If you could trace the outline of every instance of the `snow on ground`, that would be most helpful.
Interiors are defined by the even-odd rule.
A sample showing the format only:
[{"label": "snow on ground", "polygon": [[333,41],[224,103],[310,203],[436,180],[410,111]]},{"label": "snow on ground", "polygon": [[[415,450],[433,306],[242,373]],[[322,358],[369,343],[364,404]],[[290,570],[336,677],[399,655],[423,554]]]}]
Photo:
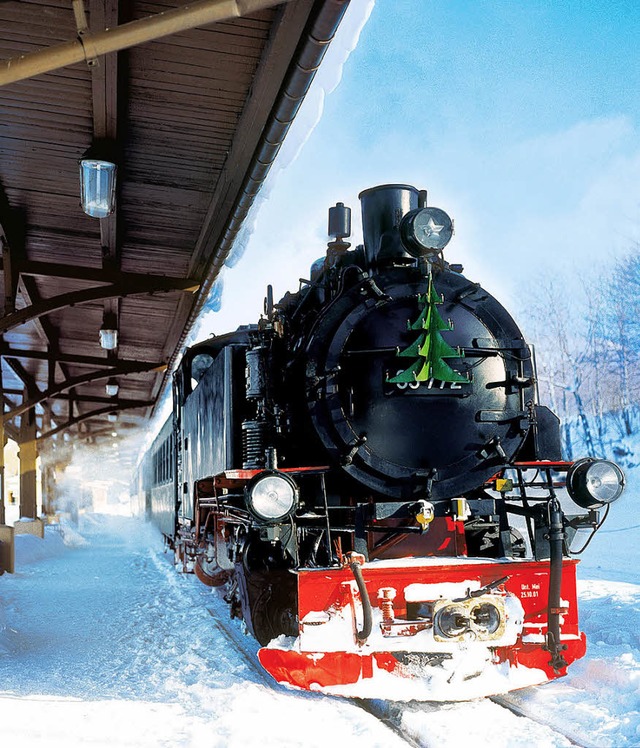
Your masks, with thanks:
[{"label": "snow on ground", "polygon": [[[255,670],[219,630],[208,611],[216,598],[193,577],[176,573],[153,528],[129,517],[84,516],[79,530],[48,528],[46,540],[17,536],[17,574],[0,577],[0,744],[22,748],[96,746],[149,748],[160,746],[325,746],[331,743],[370,747],[406,745],[395,733],[351,701],[286,691]],[[640,586],[637,582],[637,530],[633,530],[636,491],[629,490],[624,503],[614,508],[606,528],[587,551],[579,573],[581,620],[589,641],[588,657],[573,666],[568,677],[539,688],[524,689],[508,698],[548,726],[521,719],[488,699],[460,704],[389,704],[406,736],[419,746],[445,748],[471,744],[496,748],[563,748],[571,743],[555,728],[579,745],[612,748],[640,745]],[[254,653],[257,646],[248,638],[248,648]]]},{"label": "snow on ground", "polygon": [[623,582],[584,580],[578,582],[582,629],[587,633],[588,645],[587,657],[573,665],[566,678],[536,689],[527,689],[511,696],[512,700],[521,705],[528,713],[545,719],[552,725],[560,727],[581,745],[614,748],[640,745],[640,585]]},{"label": "snow on ground", "polygon": [[551,731],[524,729],[523,719],[503,711],[499,705],[487,699],[465,704],[451,704],[439,707],[410,705],[402,711],[403,730],[421,745],[440,748],[458,748],[463,745],[490,746],[494,748],[544,748],[574,744],[588,748],[628,748],[640,746],[640,585],[613,581],[583,580],[578,582],[582,629],[587,633],[588,647],[587,656],[573,665],[566,677],[539,687],[522,689],[502,698],[529,716],[568,737],[567,741]]},{"label": "snow on ground", "polygon": [[339,741],[358,746],[385,746],[404,745],[388,728],[354,704],[311,694],[298,694],[272,688],[216,630],[202,594],[212,595],[193,578],[176,574],[153,528],[132,519],[87,517],[81,530],[88,543],[83,547],[75,534],[69,549],[60,534],[48,531],[46,540],[17,536],[17,573],[0,579],[0,745],[20,748],[88,745],[116,747],[200,746],[322,746]]},{"label": "snow on ground", "polygon": [[640,747],[640,500],[640,468],[627,470],[627,486],[621,498],[613,504],[606,521],[583,554],[578,569],[578,590],[581,629],[587,634],[588,649],[586,657],[573,665],[567,677],[536,689],[526,689],[511,697],[529,713],[542,717],[554,725],[564,725],[563,730],[574,737],[580,745],[608,748]]}]

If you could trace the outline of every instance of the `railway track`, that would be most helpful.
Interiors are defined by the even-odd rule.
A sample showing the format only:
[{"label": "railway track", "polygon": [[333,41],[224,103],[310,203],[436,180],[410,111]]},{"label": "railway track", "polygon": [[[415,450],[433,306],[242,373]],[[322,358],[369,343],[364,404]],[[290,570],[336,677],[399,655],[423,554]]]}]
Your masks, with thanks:
[{"label": "railway track", "polygon": [[[270,675],[260,666],[257,656],[257,644],[254,639],[248,636],[242,631],[242,627],[229,619],[229,611],[220,594],[215,594],[207,597],[207,609],[212,618],[213,624],[217,632],[231,645],[235,647],[243,653],[250,668],[260,682],[270,688],[280,688],[287,690],[282,686],[277,686]],[[367,702],[359,700],[351,701],[357,706],[362,708],[385,724],[387,728],[409,745],[415,748],[420,748],[420,743],[405,735],[393,720],[389,720],[383,715],[376,714],[375,710],[369,707]],[[333,698],[320,694],[307,694],[312,698]],[[289,689],[289,693],[306,693],[304,692],[294,692]]]},{"label": "railway track", "polygon": [[490,697],[491,701],[519,717],[527,719],[546,727],[561,736],[568,741],[570,745],[582,748],[592,748],[592,745],[572,731],[565,729],[560,730],[552,720],[542,719],[537,715],[533,715],[527,712],[521,705],[517,703],[508,695]]},{"label": "railway track", "polygon": [[387,702],[380,700],[364,700],[357,699],[354,703],[384,723],[387,727],[404,740],[407,744],[416,748],[423,748],[425,744],[415,736],[408,734],[403,726],[402,717],[400,713],[401,706],[395,702]]},{"label": "railway track", "polygon": [[[468,702],[424,703],[415,702],[405,703],[377,700],[361,700],[357,702],[361,707],[382,721],[409,744],[418,748],[456,748],[460,743],[459,725],[464,723],[469,742],[478,745],[490,745],[494,748],[508,748],[527,745],[548,748],[569,748],[574,745],[583,748],[593,748],[590,744],[567,731],[561,730],[549,720],[545,720],[529,713],[522,706],[510,701],[509,696],[497,696]],[[510,730],[505,719],[496,711],[496,707],[517,717]]]},{"label": "railway track", "polygon": [[207,594],[206,601],[206,608],[212,618],[213,625],[217,632],[232,646],[243,654],[252,672],[261,683],[269,687],[273,686],[273,680],[260,665],[257,656],[257,642],[245,633],[240,622],[232,620],[229,615],[229,607],[223,600],[221,594],[215,592],[211,595]]}]

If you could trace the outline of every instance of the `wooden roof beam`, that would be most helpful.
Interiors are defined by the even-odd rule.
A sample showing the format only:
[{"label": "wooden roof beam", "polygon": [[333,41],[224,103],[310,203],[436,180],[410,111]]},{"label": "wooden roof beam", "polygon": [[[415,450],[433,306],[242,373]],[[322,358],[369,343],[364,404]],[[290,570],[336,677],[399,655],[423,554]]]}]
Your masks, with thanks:
[{"label": "wooden roof beam", "polygon": [[[52,388],[55,384],[56,374],[56,362],[55,357],[58,352],[59,346],[59,331],[53,326],[49,320],[39,318],[33,321],[37,332],[47,346],[49,355],[48,362],[48,386]],[[20,279],[21,295],[28,306],[41,301],[38,292],[34,279],[30,277],[22,276]],[[66,367],[60,362],[60,368],[62,375],[65,379],[69,378],[69,373]]]},{"label": "wooden roof beam", "polygon": [[18,266],[24,258],[24,216],[17,211],[12,209],[2,185],[0,183],[0,245],[5,294],[4,303],[4,313],[8,314],[15,311],[15,305],[19,275]]},{"label": "wooden roof beam", "polygon": [[12,254],[8,239],[1,224],[0,225],[0,243],[2,259],[2,267],[4,274],[4,313],[9,314],[15,311],[15,305],[17,289],[18,275],[15,259]]},{"label": "wooden roof beam", "polygon": [[75,392],[72,394],[60,393],[50,398],[66,401],[73,401],[76,405],[84,403],[102,404],[107,405],[111,404],[115,407],[119,404],[129,405],[131,407],[147,407],[155,401],[130,399],[121,399],[105,396],[97,396],[83,395]]},{"label": "wooden roof beam", "polygon": [[[99,64],[91,66],[93,127],[94,144],[101,141],[116,145],[118,134],[118,74],[119,56],[116,51],[104,56]],[[121,268],[121,249],[119,241],[119,231],[118,208],[117,203],[113,214],[99,220],[103,271],[118,272]],[[98,32],[104,29],[118,27],[118,0],[90,0],[90,15],[93,32]],[[104,299],[104,319],[114,319],[115,329],[120,330],[120,299],[116,297]],[[110,360],[118,359],[118,343],[115,348],[107,352]],[[91,33],[86,27],[83,34]]]},{"label": "wooden roof beam", "polygon": [[24,366],[17,360],[12,358],[6,357],[6,362],[25,386],[29,399],[36,398],[41,392],[33,376],[25,370]]},{"label": "wooden roof beam", "polygon": [[192,279],[168,279],[161,276],[144,276],[144,280],[134,283],[129,282],[84,289],[63,294],[39,301],[0,318],[0,333],[10,330],[28,321],[36,320],[50,313],[66,307],[77,305],[93,301],[139,294],[175,291],[179,290],[190,292],[194,291]]},{"label": "wooden roof beam", "polygon": [[[55,363],[60,364],[64,363],[69,364],[104,367],[109,366],[116,367],[121,366],[134,368],[136,367],[150,364],[151,362],[126,359],[118,359],[114,361],[97,356],[85,356],[77,354],[63,354],[58,351],[54,354],[47,351],[28,349],[15,348],[5,343],[0,343],[0,356],[10,357],[18,359],[30,359],[51,361],[50,360],[55,358]],[[156,367],[161,366],[158,362],[151,364]]]},{"label": "wooden roof beam", "polygon": [[[7,364],[11,367],[16,375],[24,382],[27,389],[27,397],[22,393],[23,403],[29,400],[40,398],[41,392],[34,377],[30,375],[18,360],[6,357]],[[57,350],[58,340],[58,331],[52,326],[48,320],[37,320],[35,323],[36,331],[48,347],[49,357],[51,352]],[[28,305],[39,298],[35,284],[32,278],[22,278],[21,283],[21,295]],[[55,386],[55,366],[49,359],[48,373],[49,387]],[[41,404],[44,410],[51,415],[51,406],[43,400]],[[61,365],[62,374],[65,378],[69,377],[68,371]]]},{"label": "wooden roof beam", "polygon": [[[118,135],[118,66],[119,62],[117,52],[104,55],[99,64],[91,66],[93,123],[93,140],[106,140],[115,143]],[[119,248],[117,244],[117,208],[114,214],[100,220],[101,245],[103,250],[103,267],[119,267]],[[118,0],[90,0],[90,21],[94,32],[118,26]]]},{"label": "wooden roof beam", "polygon": [[107,415],[111,413],[119,412],[130,409],[134,409],[143,407],[147,407],[153,403],[140,403],[135,401],[135,404],[129,405],[121,405],[117,407],[110,406],[98,409],[85,414],[79,415],[74,417],[43,434],[37,439],[38,445],[43,441],[84,421],[90,419],[95,418],[101,415]]},{"label": "wooden roof beam", "polygon": [[[174,277],[157,274],[131,273],[109,268],[104,269],[94,268],[78,265],[72,265],[39,261],[23,261],[16,264],[17,272],[22,276],[36,276],[53,277],[97,283],[114,284],[119,283],[133,286],[142,287],[147,283],[161,280],[170,286],[173,281],[175,289],[197,290],[200,282],[194,278],[184,278]],[[4,260],[0,265],[0,269],[4,269]]]},{"label": "wooden roof beam", "polygon": [[[30,373],[26,371],[22,365],[18,360],[10,358],[5,358],[6,362],[25,386],[26,392],[25,398],[25,391],[17,392],[21,396],[23,402],[19,405],[15,405],[7,400],[11,410],[17,408],[21,408],[21,414],[27,411],[31,407],[35,407],[36,404],[40,404],[47,413],[52,414],[50,405],[45,399],[41,399],[42,392],[37,385],[35,380]],[[23,407],[27,402],[37,401],[33,406]],[[3,390],[3,394],[11,394],[15,391]]]},{"label": "wooden roof beam", "polygon": [[122,374],[154,372],[166,370],[166,364],[148,363],[133,367],[123,367],[119,361],[120,365],[113,368],[105,369],[70,378],[63,382],[59,383],[43,392],[38,390],[39,394],[29,398],[3,415],[5,423],[20,415],[34,406],[54,397],[63,392],[77,386],[107,379]]}]

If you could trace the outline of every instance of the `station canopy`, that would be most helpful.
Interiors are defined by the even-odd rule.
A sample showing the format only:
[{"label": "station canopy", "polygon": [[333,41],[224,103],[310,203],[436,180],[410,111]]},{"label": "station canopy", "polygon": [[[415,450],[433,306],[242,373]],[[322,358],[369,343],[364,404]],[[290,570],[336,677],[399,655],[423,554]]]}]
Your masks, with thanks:
[{"label": "station canopy", "polygon": [[[257,193],[264,180],[344,12],[348,0],[250,0],[197,2],[122,0],[6,0],[0,3],[0,234],[3,299],[0,348],[5,433],[17,439],[35,425],[39,447],[112,439],[115,418],[119,433],[147,421]],[[116,165],[113,213],[101,218],[85,214],[80,201],[80,161],[88,160],[85,184],[107,189],[108,163]]]}]

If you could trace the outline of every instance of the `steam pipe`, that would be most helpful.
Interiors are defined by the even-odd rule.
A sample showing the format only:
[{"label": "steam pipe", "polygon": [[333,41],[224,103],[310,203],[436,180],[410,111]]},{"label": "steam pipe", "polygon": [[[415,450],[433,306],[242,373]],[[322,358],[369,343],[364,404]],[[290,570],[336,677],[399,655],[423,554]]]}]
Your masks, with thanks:
[{"label": "steam pipe", "polygon": [[216,22],[241,17],[290,0],[201,0],[194,3],[97,32],[83,31],[73,40],[0,63],[0,86],[28,78],[83,61],[92,64],[99,56],[114,52],[179,32]]}]

